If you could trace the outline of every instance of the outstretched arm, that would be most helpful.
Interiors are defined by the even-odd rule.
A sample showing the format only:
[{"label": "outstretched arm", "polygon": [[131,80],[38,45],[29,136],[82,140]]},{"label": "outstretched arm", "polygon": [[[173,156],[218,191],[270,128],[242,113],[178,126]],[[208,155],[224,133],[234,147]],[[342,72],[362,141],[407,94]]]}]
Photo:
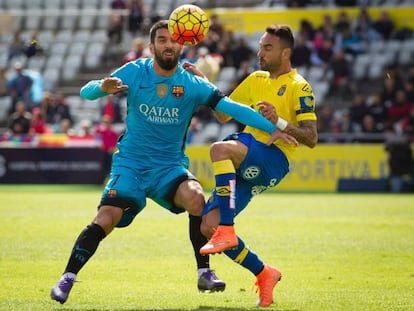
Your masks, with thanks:
[{"label": "outstretched arm", "polygon": [[93,100],[105,96],[109,94],[114,94],[124,90],[128,90],[128,85],[123,85],[121,79],[114,77],[110,77],[100,80],[93,80],[89,82],[81,88],[80,93],[81,97],[86,98],[84,99]]},{"label": "outstretched arm", "polygon": [[219,112],[226,114],[232,117],[236,120],[242,123],[261,130],[265,131],[271,135],[271,137],[267,144],[270,145],[279,138],[290,144],[291,143],[298,145],[298,143],[295,138],[286,133],[285,133],[278,129],[278,127],[272,123],[267,119],[253,109],[245,105],[240,104],[232,100],[227,97],[223,97],[218,103],[215,109]]}]

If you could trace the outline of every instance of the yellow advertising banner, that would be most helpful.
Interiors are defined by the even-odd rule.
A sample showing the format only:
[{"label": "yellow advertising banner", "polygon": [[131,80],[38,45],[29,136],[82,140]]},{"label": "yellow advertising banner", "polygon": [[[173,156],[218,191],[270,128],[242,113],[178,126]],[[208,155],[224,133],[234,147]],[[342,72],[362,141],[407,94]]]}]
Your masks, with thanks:
[{"label": "yellow advertising banner", "polygon": [[[273,24],[287,24],[295,31],[299,30],[301,20],[308,20],[317,28],[322,25],[324,15],[329,15],[336,21],[340,13],[345,11],[351,20],[355,20],[361,10],[357,7],[353,7],[343,8],[339,7],[323,8],[312,7],[306,8],[294,8],[273,7],[275,8],[253,9],[225,9],[205,10],[210,14],[217,14],[227,29],[231,30],[238,33],[239,32],[250,34],[259,31],[263,32],[268,25]],[[382,11],[386,11],[395,24],[396,30],[406,26],[414,30],[414,7],[395,6],[386,8],[380,7],[372,7],[368,8],[368,12],[373,20],[377,20]]]},{"label": "yellow advertising banner", "polygon": [[[280,183],[274,190],[293,191],[325,191],[332,192],[337,190],[338,180],[341,178],[351,178],[364,179],[383,178],[388,175],[387,154],[385,150],[385,146],[380,144],[343,144],[333,145],[328,144],[324,145],[318,145],[314,150],[301,145],[290,166],[290,172]],[[214,177],[209,156],[209,146],[190,146],[186,149],[190,159],[190,169],[196,176],[207,191],[214,187]]]}]

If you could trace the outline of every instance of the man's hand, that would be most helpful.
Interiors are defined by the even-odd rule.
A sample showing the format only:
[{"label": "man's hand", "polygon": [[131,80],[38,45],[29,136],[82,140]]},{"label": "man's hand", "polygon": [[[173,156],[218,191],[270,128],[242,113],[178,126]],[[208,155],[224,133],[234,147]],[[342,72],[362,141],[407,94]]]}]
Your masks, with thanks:
[{"label": "man's hand", "polygon": [[108,93],[110,94],[114,94],[128,89],[128,86],[122,84],[122,80],[118,78],[114,77],[107,77],[109,78],[104,78],[100,88],[102,92]]},{"label": "man's hand", "polygon": [[208,80],[206,76],[199,70],[197,66],[189,62],[185,61],[184,63],[183,61],[182,68],[185,70],[190,72],[195,75],[200,77],[206,80]]},{"label": "man's hand", "polygon": [[271,137],[267,143],[265,143],[269,146],[278,139],[283,139],[286,143],[290,144],[292,143],[296,146],[294,147],[298,147],[299,145],[298,141],[292,136],[284,132],[279,129],[276,129],[271,135]]},{"label": "man's hand", "polygon": [[274,106],[274,105],[268,102],[264,101],[260,101],[255,104],[259,107],[259,109],[260,113],[267,119],[274,124],[276,124],[278,119],[278,115]]}]

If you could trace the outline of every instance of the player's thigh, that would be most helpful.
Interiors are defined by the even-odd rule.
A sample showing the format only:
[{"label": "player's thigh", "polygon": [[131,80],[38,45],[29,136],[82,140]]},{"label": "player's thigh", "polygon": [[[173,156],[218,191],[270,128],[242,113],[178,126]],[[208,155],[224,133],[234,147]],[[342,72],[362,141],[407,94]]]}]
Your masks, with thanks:
[{"label": "player's thigh", "polygon": [[145,187],[144,183],[137,170],[130,167],[118,166],[114,165],[112,169],[110,177],[106,185],[101,198],[100,207],[111,206],[118,208],[122,210],[122,217],[116,225],[118,227],[124,227],[129,225],[140,211],[146,207],[146,197],[144,187]]}]

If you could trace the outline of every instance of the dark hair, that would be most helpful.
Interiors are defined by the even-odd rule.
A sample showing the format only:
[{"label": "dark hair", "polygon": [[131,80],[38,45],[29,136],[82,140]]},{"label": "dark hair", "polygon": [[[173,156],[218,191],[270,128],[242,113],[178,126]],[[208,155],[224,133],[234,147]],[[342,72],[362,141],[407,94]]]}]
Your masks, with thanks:
[{"label": "dark hair", "polygon": [[294,46],[294,37],[292,32],[289,26],[285,25],[271,25],[266,28],[266,32],[279,38],[282,46],[284,48],[289,48],[293,50]]},{"label": "dark hair", "polygon": [[150,33],[149,31],[150,37],[150,42],[154,44],[155,40],[155,38],[157,30],[165,28],[166,29],[168,29],[168,20],[158,20],[150,29]]}]

